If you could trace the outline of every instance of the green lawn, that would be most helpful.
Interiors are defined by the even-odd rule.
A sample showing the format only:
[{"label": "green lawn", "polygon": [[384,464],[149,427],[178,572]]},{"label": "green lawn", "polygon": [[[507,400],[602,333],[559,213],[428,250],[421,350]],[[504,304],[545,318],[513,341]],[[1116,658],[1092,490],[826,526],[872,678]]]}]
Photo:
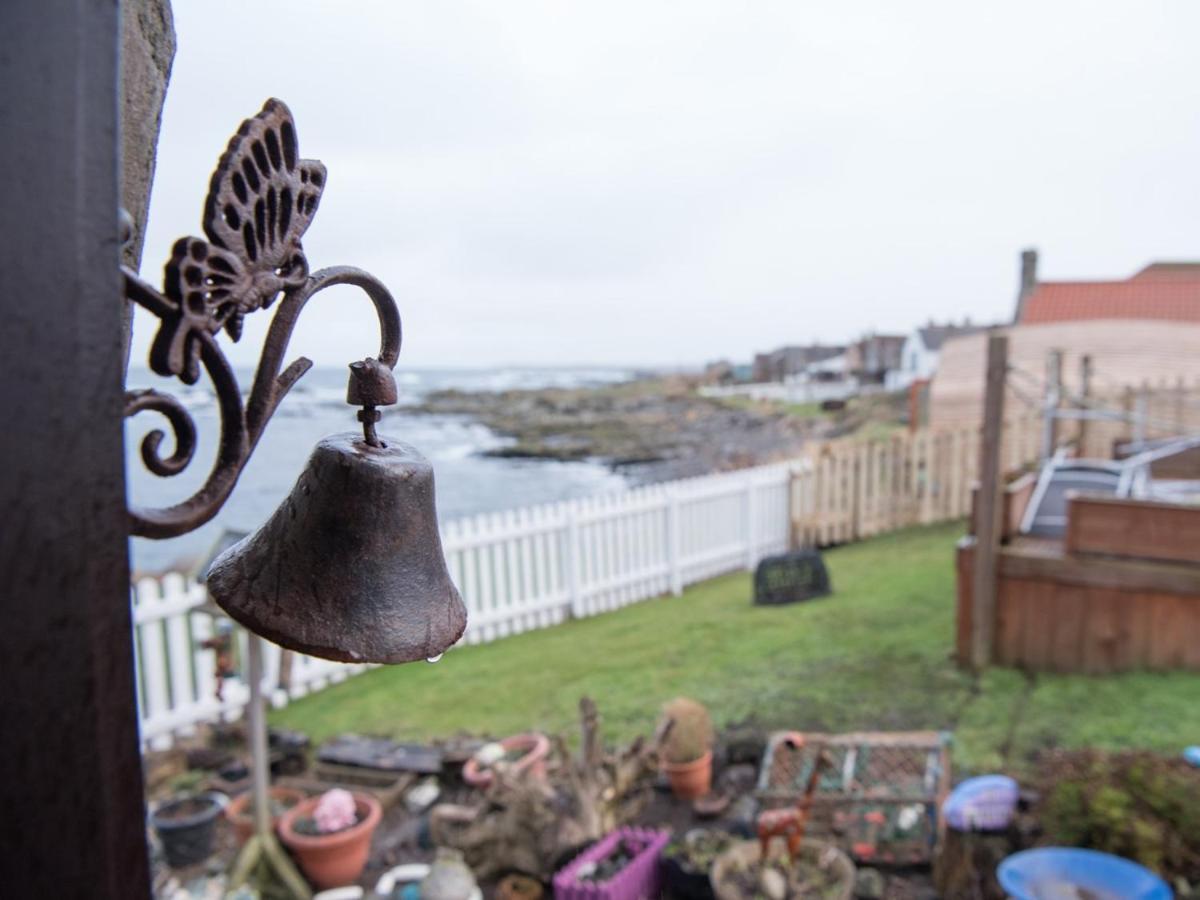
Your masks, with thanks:
[{"label": "green lawn", "polygon": [[690,588],[682,597],[653,599],[612,613],[449,653],[438,663],[377,669],[273,712],[272,723],[307,731],[317,742],[343,730],[421,739],[463,731],[501,735],[531,728],[574,735],[578,697],[586,693],[598,701],[609,740],[651,731],[661,702],[681,693],[706,702],[720,725],[749,719],[766,727],[832,730],[946,728],[954,731],[958,770],[1019,769],[1034,750],[1049,746],[1143,747],[1171,752],[1200,741],[1200,675],[1030,676],[1011,670],[991,670],[978,680],[957,670],[951,658],[954,621],[953,548],[961,526],[914,528],[826,553],[836,594],[828,599],[780,608],[753,608],[749,575],[729,575]]}]

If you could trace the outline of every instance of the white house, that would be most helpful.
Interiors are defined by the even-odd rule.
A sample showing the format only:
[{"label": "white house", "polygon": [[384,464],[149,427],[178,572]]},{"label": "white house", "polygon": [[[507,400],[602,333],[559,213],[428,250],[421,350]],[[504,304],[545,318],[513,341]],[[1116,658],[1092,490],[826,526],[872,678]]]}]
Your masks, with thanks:
[{"label": "white house", "polygon": [[968,321],[961,325],[948,324],[942,325],[929,324],[916,329],[906,338],[901,354],[900,368],[889,371],[886,376],[885,384],[888,390],[896,391],[906,389],[915,381],[931,379],[937,370],[941,348],[947,339],[986,330],[986,326],[971,325]]}]

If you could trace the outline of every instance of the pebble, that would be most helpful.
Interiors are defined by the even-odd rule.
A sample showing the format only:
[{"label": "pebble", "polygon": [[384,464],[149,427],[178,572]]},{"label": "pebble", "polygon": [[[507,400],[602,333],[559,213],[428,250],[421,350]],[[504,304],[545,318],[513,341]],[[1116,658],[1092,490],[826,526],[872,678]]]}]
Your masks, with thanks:
[{"label": "pebble", "polygon": [[775,868],[764,868],[761,872],[759,878],[759,886],[765,896],[770,900],[784,900],[787,896],[787,881],[784,875]]},{"label": "pebble", "polygon": [[884,878],[878,870],[871,868],[859,868],[856,874],[855,885],[855,896],[861,900],[878,900],[883,897],[885,886]]}]

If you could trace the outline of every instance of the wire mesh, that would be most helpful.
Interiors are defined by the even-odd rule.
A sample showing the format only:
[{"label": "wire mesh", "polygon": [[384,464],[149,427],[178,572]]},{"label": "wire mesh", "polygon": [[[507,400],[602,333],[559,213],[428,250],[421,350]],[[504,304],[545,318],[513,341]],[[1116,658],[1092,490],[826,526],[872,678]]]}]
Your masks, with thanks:
[{"label": "wire mesh", "polygon": [[910,732],[906,733],[805,734],[798,742],[791,733],[777,733],[768,742],[756,794],[764,810],[796,805],[801,798],[820,753],[824,753],[825,761],[817,778],[810,815],[810,832],[837,840],[858,861],[880,863],[930,863],[939,828],[939,810],[949,785],[949,734],[937,732]]}]

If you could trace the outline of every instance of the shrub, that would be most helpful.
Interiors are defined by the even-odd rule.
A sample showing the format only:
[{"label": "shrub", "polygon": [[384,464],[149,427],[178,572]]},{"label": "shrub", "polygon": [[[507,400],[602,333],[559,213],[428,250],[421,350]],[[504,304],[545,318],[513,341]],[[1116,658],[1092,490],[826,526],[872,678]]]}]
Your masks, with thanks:
[{"label": "shrub", "polygon": [[1130,858],[1168,877],[1200,878],[1200,772],[1187,766],[1182,760],[1167,759],[1143,752],[1109,754],[1093,751],[1059,754],[1048,768],[1042,803],[1039,810],[1045,840],[1049,843],[1090,848]]}]

